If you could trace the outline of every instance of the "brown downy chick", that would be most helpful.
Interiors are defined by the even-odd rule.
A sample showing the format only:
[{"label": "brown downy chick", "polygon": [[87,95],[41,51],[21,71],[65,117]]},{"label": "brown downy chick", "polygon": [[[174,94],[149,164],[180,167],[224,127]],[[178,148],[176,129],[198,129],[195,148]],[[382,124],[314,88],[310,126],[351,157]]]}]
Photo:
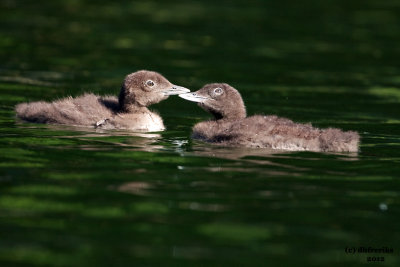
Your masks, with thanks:
[{"label": "brown downy chick", "polygon": [[160,131],[165,129],[162,119],[158,114],[150,111],[147,107],[163,100],[167,99],[169,95],[173,95],[190,92],[188,89],[171,84],[167,79],[157,72],[142,70],[127,75],[121,87],[119,98],[112,96],[107,96],[103,97],[89,93],[83,95],[76,98],[69,97],[51,102],[46,102],[42,101],[36,102],[18,104],[15,109],[18,117],[26,121],[38,123],[61,124],[93,127],[107,129],[124,129],[146,131]]},{"label": "brown downy chick", "polygon": [[357,152],[360,138],[358,133],[353,131],[343,131],[335,128],[319,129],[311,126],[311,124],[302,124],[296,123],[288,119],[275,116],[267,116],[257,115],[246,117],[246,110],[241,95],[237,90],[225,83],[215,83],[206,85],[201,89],[192,93],[181,94],[180,97],[190,101],[197,102],[199,106],[209,112],[214,116],[214,120],[197,123],[193,128],[192,138],[203,140],[207,142],[230,146],[256,147],[277,149],[281,150],[304,151]]}]

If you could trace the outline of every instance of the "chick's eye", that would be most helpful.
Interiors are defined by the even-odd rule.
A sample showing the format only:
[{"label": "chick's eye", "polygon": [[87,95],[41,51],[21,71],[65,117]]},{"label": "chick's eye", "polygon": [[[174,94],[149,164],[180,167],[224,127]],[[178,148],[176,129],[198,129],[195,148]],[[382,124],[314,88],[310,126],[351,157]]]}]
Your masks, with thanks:
[{"label": "chick's eye", "polygon": [[147,80],[146,83],[147,86],[152,87],[156,84],[151,80]]},{"label": "chick's eye", "polygon": [[218,95],[222,94],[223,92],[222,88],[215,88],[214,91],[215,94]]}]

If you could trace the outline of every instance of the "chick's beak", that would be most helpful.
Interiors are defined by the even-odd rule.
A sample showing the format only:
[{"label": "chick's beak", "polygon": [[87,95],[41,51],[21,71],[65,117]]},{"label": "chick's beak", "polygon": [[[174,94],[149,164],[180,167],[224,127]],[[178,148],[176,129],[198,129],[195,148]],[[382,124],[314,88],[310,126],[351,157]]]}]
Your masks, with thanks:
[{"label": "chick's beak", "polygon": [[200,95],[196,92],[192,93],[189,93],[181,94],[178,96],[186,100],[194,102],[202,103],[207,100],[211,98]]},{"label": "chick's beak", "polygon": [[184,87],[183,87],[176,85],[172,85],[171,87],[164,90],[161,92],[166,96],[173,95],[177,95],[186,93],[190,92],[190,90]]}]

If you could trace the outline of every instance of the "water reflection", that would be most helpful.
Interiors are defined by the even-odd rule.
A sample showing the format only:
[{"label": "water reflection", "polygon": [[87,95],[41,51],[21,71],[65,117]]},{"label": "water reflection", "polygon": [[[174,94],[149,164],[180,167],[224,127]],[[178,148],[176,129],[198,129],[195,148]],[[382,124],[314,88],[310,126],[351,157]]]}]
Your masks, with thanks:
[{"label": "water reflection", "polygon": [[203,143],[195,142],[192,146],[192,152],[194,155],[211,157],[215,157],[236,160],[249,156],[266,157],[274,155],[287,154],[291,154],[291,151],[278,150],[266,148],[257,148],[235,147],[223,147],[215,145],[211,145]]},{"label": "water reflection", "polygon": [[73,74],[68,72],[43,71],[34,71],[14,70],[10,70],[0,69],[0,81],[7,83],[15,83],[23,85],[31,85],[49,87],[58,87],[64,85],[65,81],[69,81],[73,78]]},{"label": "water reflection", "polygon": [[120,185],[118,186],[114,186],[110,187],[111,190],[115,190],[121,192],[129,193],[135,195],[146,196],[150,195],[149,189],[153,188],[153,187],[150,183],[142,181],[131,181],[133,182],[128,182]]},{"label": "water reflection", "polygon": [[[139,132],[135,132],[124,130],[108,130],[77,126],[37,124],[29,124],[16,122],[17,129],[18,128],[33,132],[36,137],[49,136],[72,141],[73,145],[69,147],[78,148],[84,150],[108,150],[116,148],[123,148],[124,150],[135,151],[170,153],[183,157],[219,158],[238,162],[242,165],[248,163],[288,168],[298,171],[305,171],[306,169],[277,163],[270,160],[282,158],[304,159],[304,155],[307,155],[307,160],[320,160],[326,157],[346,161],[355,161],[360,159],[358,153],[335,153],[327,152],[323,153],[309,152],[301,152],[262,148],[230,147],[221,146],[204,143],[181,137],[182,133],[177,134],[178,137],[169,137],[170,133],[166,132],[155,133]],[[213,172],[220,171],[218,167],[208,169]],[[187,167],[177,166],[182,170]],[[243,171],[249,171],[244,168]]]},{"label": "water reflection", "polygon": [[84,150],[109,150],[116,147],[125,148],[129,150],[151,152],[157,152],[163,150],[165,146],[157,144],[162,138],[161,134],[155,133],[139,132],[135,132],[123,130],[107,130],[78,126],[57,125],[37,124],[32,125],[32,124],[21,123],[17,122],[16,126],[22,129],[31,130],[37,135],[47,135],[52,137],[56,137],[60,139],[67,139],[74,142],[70,148],[76,148]]}]

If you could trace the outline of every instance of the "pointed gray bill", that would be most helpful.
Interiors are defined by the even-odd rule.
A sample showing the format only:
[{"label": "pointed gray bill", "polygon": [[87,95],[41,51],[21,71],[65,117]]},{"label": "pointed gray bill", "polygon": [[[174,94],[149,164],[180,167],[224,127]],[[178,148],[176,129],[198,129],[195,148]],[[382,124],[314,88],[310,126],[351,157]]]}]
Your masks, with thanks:
[{"label": "pointed gray bill", "polygon": [[165,96],[173,95],[177,95],[186,93],[190,92],[190,90],[184,87],[179,86],[175,85],[173,85],[173,86],[167,89],[162,91]]},{"label": "pointed gray bill", "polygon": [[178,96],[186,100],[190,101],[197,102],[201,103],[208,99],[211,99],[208,97],[201,96],[196,93],[184,93],[186,94],[181,94]]}]

